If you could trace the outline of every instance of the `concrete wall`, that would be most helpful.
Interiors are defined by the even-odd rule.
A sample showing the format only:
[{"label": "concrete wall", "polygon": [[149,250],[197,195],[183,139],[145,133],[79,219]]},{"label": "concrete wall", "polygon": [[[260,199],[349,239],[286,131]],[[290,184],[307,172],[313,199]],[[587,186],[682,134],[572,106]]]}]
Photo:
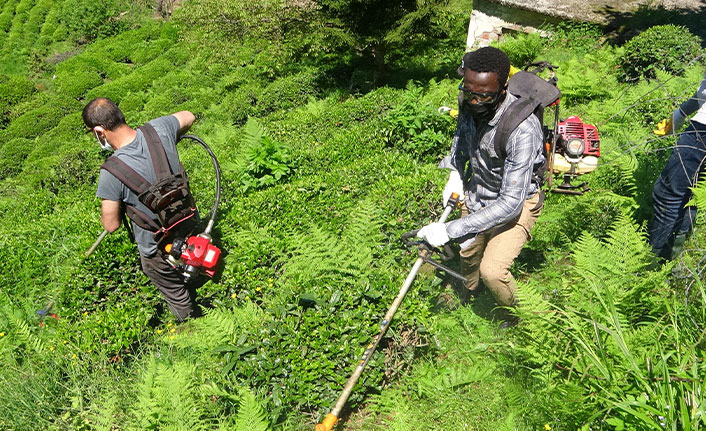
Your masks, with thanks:
[{"label": "concrete wall", "polygon": [[591,22],[601,25],[615,42],[621,43],[651,26],[661,24],[674,24],[686,26],[691,32],[702,37],[706,47],[706,0],[473,0],[473,5],[467,42],[467,50],[486,45],[509,32],[534,31],[546,24],[554,24],[567,20]]}]

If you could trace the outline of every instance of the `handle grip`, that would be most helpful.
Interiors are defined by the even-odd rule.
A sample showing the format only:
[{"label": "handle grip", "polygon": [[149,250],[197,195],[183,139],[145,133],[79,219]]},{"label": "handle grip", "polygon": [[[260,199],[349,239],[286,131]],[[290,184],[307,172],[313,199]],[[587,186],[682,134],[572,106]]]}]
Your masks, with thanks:
[{"label": "handle grip", "polygon": [[415,238],[419,230],[418,229],[416,230],[410,231],[402,234],[400,238],[400,239],[402,243],[405,248],[408,248],[412,246],[415,246],[424,244],[424,242],[422,241],[410,241],[410,238]]},{"label": "handle grip", "polygon": [[445,244],[439,253],[438,253],[442,261],[447,262],[453,259],[455,254],[453,249],[452,248],[449,244]]}]

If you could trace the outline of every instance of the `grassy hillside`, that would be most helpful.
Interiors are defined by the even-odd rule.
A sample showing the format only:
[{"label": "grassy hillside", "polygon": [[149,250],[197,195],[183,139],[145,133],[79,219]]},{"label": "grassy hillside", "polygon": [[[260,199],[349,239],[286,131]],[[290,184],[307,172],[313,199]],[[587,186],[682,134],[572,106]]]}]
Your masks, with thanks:
[{"label": "grassy hillside", "polygon": [[[399,235],[438,218],[445,173],[435,167],[448,148],[456,123],[436,109],[455,102],[458,83],[454,68],[463,51],[467,10],[461,2],[450,2],[444,10],[446,35],[414,41],[390,54],[389,86],[371,89],[372,69],[356,49],[335,38],[326,26],[291,20],[306,11],[281,8],[278,2],[249,5],[226,2],[217,16],[209,0],[184,2],[168,20],[156,16],[149,1],[114,2],[0,0],[0,223],[0,386],[1,429],[209,429],[312,429],[332,405],[417,256],[400,248]],[[515,270],[520,282],[522,324],[510,332],[497,331],[487,295],[459,308],[448,282],[429,269],[421,273],[349,402],[351,409],[340,429],[688,429],[703,428],[703,251],[704,237],[699,228],[677,267],[653,265],[643,228],[650,213],[649,193],[674,138],[651,139],[650,127],[690,92],[703,73],[702,65],[691,65],[675,76],[659,71],[655,80],[624,84],[616,67],[624,49],[600,43],[600,33],[589,26],[564,26],[547,39],[520,37],[504,43],[512,58],[538,57],[558,63],[563,112],[598,125],[602,138],[601,167],[588,177],[593,191],[581,197],[551,195]],[[211,145],[223,168],[223,187],[215,238],[225,253],[223,272],[199,290],[207,316],[177,326],[166,312],[158,293],[140,271],[137,251],[122,229],[109,236],[91,258],[81,257],[100,232],[99,201],[94,196],[99,166],[105,156],[83,126],[79,110],[97,95],[116,100],[131,126],[186,108],[198,116],[192,131]],[[185,142],[178,147],[201,211],[211,206],[215,185],[210,161],[202,149]],[[36,312],[53,300],[56,316],[40,320]]]}]

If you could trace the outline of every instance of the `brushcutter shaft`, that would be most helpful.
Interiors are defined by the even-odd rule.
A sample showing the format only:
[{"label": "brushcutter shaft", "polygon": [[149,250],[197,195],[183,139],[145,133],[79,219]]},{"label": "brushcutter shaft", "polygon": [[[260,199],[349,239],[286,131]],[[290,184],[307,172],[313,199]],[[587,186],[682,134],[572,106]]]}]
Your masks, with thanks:
[{"label": "brushcutter shaft", "polygon": [[[345,385],[343,390],[333,409],[320,424],[316,425],[315,431],[330,431],[336,423],[341,412],[354,387],[380,341],[386,332],[395,314],[406,294],[413,282],[420,268],[430,253],[428,250],[421,250],[420,255],[415,262],[412,268],[390,308],[380,323],[380,328],[379,332],[375,337],[372,343],[368,345],[362,356],[355,370]],[[438,222],[444,222],[456,207],[460,196],[454,192],[448,202],[446,207]]]},{"label": "brushcutter shaft", "polygon": [[54,304],[54,299],[51,299],[48,303],[45,308],[38,310],[37,313],[40,317],[40,321],[49,314]]},{"label": "brushcutter shaft", "polygon": [[98,237],[91,247],[84,253],[84,256],[87,257],[91,255],[102,241],[107,235],[109,233],[107,230],[103,230],[103,231]]}]

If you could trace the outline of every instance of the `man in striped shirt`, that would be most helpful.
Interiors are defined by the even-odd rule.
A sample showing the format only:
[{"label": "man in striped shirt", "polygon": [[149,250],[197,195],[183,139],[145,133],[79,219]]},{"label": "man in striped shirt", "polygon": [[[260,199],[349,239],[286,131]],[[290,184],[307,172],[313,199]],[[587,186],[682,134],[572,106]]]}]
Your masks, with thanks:
[{"label": "man in striped shirt", "polygon": [[444,204],[453,191],[464,196],[461,218],[447,223],[433,223],[421,229],[418,235],[434,246],[440,246],[452,239],[460,243],[463,273],[468,277],[466,288],[472,292],[477,290],[480,279],[492,293],[498,305],[510,307],[516,305],[516,283],[509,269],[527,240],[531,238],[530,232],[541,211],[540,183],[533,173],[546,162],[542,151],[543,135],[541,124],[536,116],[531,115],[510,134],[505,146],[505,156],[495,153],[494,140],[500,118],[516,98],[507,92],[507,82],[510,66],[508,56],[497,48],[487,47],[466,54],[458,72],[464,76],[460,89],[463,93],[457,128],[453,141],[450,155],[443,160],[439,167],[450,169],[450,177],[443,194]]}]

